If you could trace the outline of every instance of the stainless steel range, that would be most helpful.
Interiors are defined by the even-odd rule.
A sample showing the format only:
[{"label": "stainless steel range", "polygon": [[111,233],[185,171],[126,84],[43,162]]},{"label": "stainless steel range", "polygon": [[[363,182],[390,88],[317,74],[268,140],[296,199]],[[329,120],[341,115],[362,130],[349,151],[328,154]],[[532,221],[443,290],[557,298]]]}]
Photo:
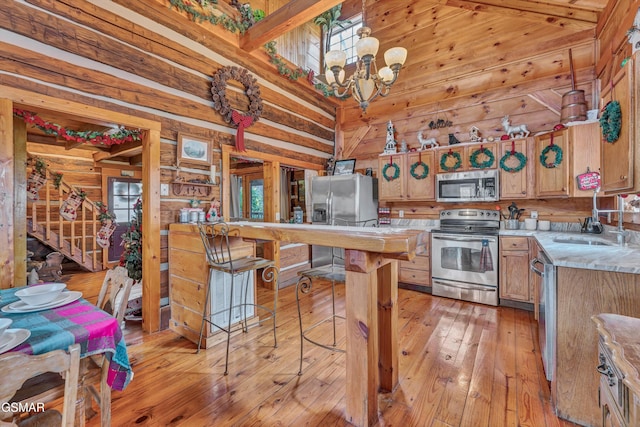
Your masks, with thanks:
[{"label": "stainless steel range", "polygon": [[500,222],[500,216],[498,210],[462,209],[442,210],[440,217],[440,228],[432,231],[432,291],[434,295],[497,306],[499,298],[498,287],[498,234]]}]

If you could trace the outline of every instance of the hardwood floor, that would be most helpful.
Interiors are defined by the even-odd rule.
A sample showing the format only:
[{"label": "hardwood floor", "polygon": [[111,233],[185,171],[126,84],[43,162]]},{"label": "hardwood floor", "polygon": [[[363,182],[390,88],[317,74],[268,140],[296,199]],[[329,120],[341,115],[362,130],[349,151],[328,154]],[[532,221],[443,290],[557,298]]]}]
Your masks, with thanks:
[{"label": "hardwood floor", "polygon": [[[232,337],[229,375],[224,377],[224,343],[195,355],[195,344],[169,331],[144,336],[128,325],[127,336],[129,354],[135,373],[134,379],[124,392],[113,392],[112,420],[114,426],[148,425],[221,426],[346,426],[343,416],[345,391],[345,358],[343,354],[305,344],[303,375],[298,377],[299,350],[298,321],[293,287],[281,289],[278,313],[278,348],[273,349],[273,339],[269,323]],[[531,313],[511,308],[486,306],[447,299],[401,289],[399,293],[399,385],[394,392],[379,395],[380,409],[378,426],[568,426],[575,425],[555,417],[549,401],[549,389],[543,373],[536,337],[536,324]],[[328,286],[314,287],[314,294],[303,301],[305,324],[326,316],[330,311]],[[344,309],[344,289],[338,287],[338,309]],[[98,416],[88,421],[88,426],[99,426]],[[322,336],[328,336],[327,329],[317,332]],[[345,345],[342,333],[338,345]]]}]

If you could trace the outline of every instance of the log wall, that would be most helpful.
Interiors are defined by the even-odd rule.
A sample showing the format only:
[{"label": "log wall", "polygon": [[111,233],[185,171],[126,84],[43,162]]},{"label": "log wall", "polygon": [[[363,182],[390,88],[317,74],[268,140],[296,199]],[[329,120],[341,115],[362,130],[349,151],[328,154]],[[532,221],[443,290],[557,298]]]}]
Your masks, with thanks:
[{"label": "log wall", "polygon": [[[209,166],[178,164],[176,152],[178,134],[183,133],[211,141],[217,185],[221,178],[220,145],[235,143],[236,127],[227,123],[211,106],[211,76],[224,66],[238,66],[247,69],[257,80],[264,106],[261,119],[245,130],[245,144],[249,149],[316,164],[320,167],[333,153],[335,118],[335,107],[320,94],[310,91],[306,82],[290,82],[278,74],[274,66],[267,63],[264,52],[256,54],[259,58],[237,49],[237,35],[207,23],[199,23],[170,7],[169,0],[92,2],[81,0],[36,0],[18,1],[8,0],[0,10],[0,84],[161,122],[160,181],[169,185],[178,176],[186,180],[210,178]],[[101,164],[95,163],[82,151],[51,148],[45,141],[29,142],[28,153],[40,155],[79,187],[89,189],[93,200],[101,200],[104,196],[100,178]],[[180,208],[187,207],[190,197],[177,196],[171,190],[168,196],[161,196],[160,205],[162,258],[161,263],[163,271],[167,269],[166,236],[169,224],[175,222]],[[233,106],[239,109],[247,101],[242,86],[234,81],[228,81],[227,96]],[[129,166],[128,159],[115,158],[104,165],[140,170],[142,165]],[[220,186],[215,186],[209,196],[203,198],[203,207],[214,198],[221,199]],[[161,297],[168,297],[167,274],[162,274]],[[256,6],[269,10],[266,1]]]}]

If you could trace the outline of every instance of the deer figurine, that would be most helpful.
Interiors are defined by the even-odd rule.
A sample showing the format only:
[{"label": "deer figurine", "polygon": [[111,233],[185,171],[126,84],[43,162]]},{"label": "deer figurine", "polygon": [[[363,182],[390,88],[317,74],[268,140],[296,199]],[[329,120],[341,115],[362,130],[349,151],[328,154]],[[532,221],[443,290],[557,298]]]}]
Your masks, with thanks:
[{"label": "deer figurine", "polygon": [[503,117],[502,121],[502,125],[505,131],[510,138],[514,138],[518,134],[517,136],[521,138],[524,137],[528,137],[530,133],[527,128],[524,124],[516,126],[511,126],[510,124],[509,115]]},{"label": "deer figurine", "polygon": [[420,147],[419,150],[421,151],[439,146],[439,144],[436,139],[437,138],[424,138],[422,132],[418,132],[418,139],[420,143]]}]

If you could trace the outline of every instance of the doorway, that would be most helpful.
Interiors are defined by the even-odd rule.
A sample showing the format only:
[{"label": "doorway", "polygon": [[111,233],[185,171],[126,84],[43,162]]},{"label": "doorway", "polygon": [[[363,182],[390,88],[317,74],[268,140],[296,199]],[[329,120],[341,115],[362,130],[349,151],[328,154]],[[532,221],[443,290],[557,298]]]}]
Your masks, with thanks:
[{"label": "doorway", "polygon": [[131,222],[135,215],[134,207],[136,203],[142,196],[142,180],[134,178],[109,177],[107,181],[108,200],[108,204],[112,209],[116,216],[117,226],[110,239],[110,244],[108,254],[108,259],[109,263],[119,262],[121,256],[124,250],[122,243],[122,236],[130,226]]}]

